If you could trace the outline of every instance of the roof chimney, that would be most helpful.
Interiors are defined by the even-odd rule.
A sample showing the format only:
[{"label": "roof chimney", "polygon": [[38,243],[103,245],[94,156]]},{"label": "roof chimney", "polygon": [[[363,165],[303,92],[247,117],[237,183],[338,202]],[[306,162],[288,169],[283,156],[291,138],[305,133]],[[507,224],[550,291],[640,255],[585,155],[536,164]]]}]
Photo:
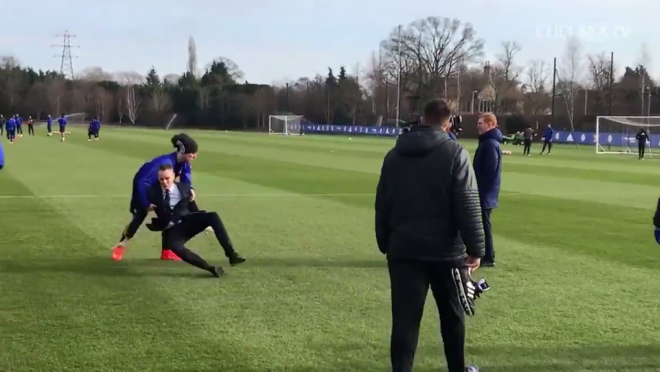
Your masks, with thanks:
[{"label": "roof chimney", "polygon": [[489,61],[485,61],[484,68],[484,76],[488,79],[492,78],[491,77],[491,68],[490,63]]}]

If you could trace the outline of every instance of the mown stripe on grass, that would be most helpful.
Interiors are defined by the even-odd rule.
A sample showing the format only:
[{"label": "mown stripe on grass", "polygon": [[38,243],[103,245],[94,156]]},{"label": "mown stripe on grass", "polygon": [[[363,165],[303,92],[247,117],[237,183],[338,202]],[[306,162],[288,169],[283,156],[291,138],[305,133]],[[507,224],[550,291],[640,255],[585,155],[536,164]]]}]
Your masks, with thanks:
[{"label": "mown stripe on grass", "polygon": [[[145,278],[155,273],[140,266],[134,271],[131,265],[93,257],[89,251],[110,252],[87,231],[71,223],[66,215],[56,208],[38,199],[5,199],[0,201],[0,226],[5,227],[0,245],[0,341],[0,370],[16,372],[39,371],[151,371],[184,370],[192,368],[189,357],[185,363],[162,359],[163,352],[176,344],[179,353],[195,353],[207,371],[219,352],[234,352],[221,342],[209,340],[200,344],[196,342],[205,331],[188,312],[182,312],[171,299]],[[5,174],[0,181],[0,188],[29,193],[29,188]],[[177,321],[162,324],[169,316]]]}]

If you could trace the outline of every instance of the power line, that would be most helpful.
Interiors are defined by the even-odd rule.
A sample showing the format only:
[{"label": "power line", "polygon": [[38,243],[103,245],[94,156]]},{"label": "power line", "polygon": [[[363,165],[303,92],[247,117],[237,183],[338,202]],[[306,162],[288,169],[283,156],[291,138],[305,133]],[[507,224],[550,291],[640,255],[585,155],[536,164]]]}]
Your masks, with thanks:
[{"label": "power line", "polygon": [[55,47],[62,48],[62,51],[60,55],[53,56],[61,59],[60,72],[62,75],[71,79],[74,79],[73,58],[77,58],[77,56],[72,55],[71,48],[81,48],[77,45],[71,45],[71,38],[75,38],[76,35],[69,34],[68,29],[63,33],[55,36],[62,39],[62,44],[51,45],[51,47]]}]

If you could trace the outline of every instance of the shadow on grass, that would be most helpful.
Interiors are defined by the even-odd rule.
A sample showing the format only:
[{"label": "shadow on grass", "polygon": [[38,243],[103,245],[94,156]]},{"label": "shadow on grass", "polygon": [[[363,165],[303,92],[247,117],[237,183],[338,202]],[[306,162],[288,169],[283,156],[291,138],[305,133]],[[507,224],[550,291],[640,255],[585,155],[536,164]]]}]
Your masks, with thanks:
[{"label": "shadow on grass", "polygon": [[310,258],[296,258],[292,257],[274,258],[248,258],[246,265],[260,267],[293,267],[326,268],[362,268],[366,269],[377,268],[384,268],[388,267],[384,258],[377,258],[370,260],[357,260],[348,258],[332,259]]},{"label": "shadow on grass", "polygon": [[[8,260],[0,260],[0,273],[26,274],[33,273],[65,273],[89,276],[109,276],[142,277],[159,276],[168,277],[207,278],[212,277],[208,274],[183,262],[163,261],[156,259],[149,259],[114,261],[109,258],[95,257],[81,258],[41,259],[28,261]],[[242,266],[265,267],[298,267],[321,268],[385,268],[387,264],[383,261],[373,260],[369,261],[363,260],[333,260],[286,258],[262,258],[252,259],[248,257],[248,261]],[[182,266],[190,270],[181,270]],[[228,266],[224,262],[222,266]]]}]

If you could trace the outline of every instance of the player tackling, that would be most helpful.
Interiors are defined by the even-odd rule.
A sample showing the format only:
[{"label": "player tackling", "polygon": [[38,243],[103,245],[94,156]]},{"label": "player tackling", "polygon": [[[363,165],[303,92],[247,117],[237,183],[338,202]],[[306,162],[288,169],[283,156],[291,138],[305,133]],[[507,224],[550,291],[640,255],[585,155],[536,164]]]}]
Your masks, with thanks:
[{"label": "player tackling", "polygon": [[[190,163],[197,157],[198,145],[191,137],[182,133],[172,137],[171,141],[176,151],[168,154],[162,155],[151,160],[142,165],[134,176],[129,210],[133,217],[125,228],[118,243],[113,249],[112,258],[116,260],[122,259],[125,248],[143,223],[149,212],[150,203],[147,197],[147,191],[154,185],[158,185],[158,169],[163,165],[168,164],[172,166],[175,175],[181,183],[191,184],[191,168]],[[180,260],[178,256],[170,250],[164,247],[161,254],[161,260]],[[195,199],[195,191],[191,186],[191,197],[189,208],[191,212],[199,211]]]}]

